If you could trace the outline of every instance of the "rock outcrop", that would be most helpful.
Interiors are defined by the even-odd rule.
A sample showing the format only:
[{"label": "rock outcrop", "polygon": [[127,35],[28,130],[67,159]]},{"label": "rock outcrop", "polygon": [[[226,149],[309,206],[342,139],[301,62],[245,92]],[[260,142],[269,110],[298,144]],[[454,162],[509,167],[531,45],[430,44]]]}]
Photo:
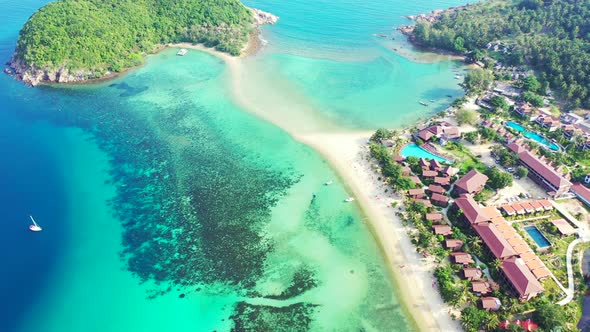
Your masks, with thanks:
[{"label": "rock outcrop", "polygon": [[251,12],[253,13],[254,21],[255,25],[259,26],[267,24],[274,24],[278,21],[279,17],[274,15],[255,8],[250,8]]}]

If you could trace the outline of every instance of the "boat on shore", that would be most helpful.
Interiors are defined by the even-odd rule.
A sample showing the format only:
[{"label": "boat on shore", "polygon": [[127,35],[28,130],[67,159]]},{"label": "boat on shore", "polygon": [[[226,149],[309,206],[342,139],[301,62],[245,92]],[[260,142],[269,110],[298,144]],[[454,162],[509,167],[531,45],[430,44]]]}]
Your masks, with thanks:
[{"label": "boat on shore", "polygon": [[29,225],[29,230],[30,230],[34,232],[38,232],[42,231],[42,229],[36,222],[32,216],[32,215],[29,216],[33,224]]},{"label": "boat on shore", "polygon": [[179,50],[176,55],[181,56],[183,56],[187,54],[188,52],[188,50],[183,48]]}]

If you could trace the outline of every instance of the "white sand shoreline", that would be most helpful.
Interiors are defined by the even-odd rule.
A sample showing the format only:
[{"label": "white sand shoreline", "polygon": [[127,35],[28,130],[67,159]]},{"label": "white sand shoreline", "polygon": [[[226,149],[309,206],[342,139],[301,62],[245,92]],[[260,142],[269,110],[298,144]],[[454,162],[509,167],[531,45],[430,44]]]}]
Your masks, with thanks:
[{"label": "white sand shoreline", "polygon": [[452,320],[448,312],[448,306],[442,301],[438,289],[433,287],[432,265],[427,262],[417,253],[408,236],[400,218],[394,214],[397,209],[391,208],[391,202],[397,198],[390,193],[384,193],[385,186],[377,180],[377,176],[366,159],[366,142],[372,133],[344,130],[334,125],[326,127],[324,121],[318,125],[313,120],[318,120],[313,111],[299,105],[294,106],[303,110],[298,119],[294,119],[285,114],[289,105],[272,100],[272,96],[264,96],[271,99],[270,103],[263,103],[255,97],[247,96],[248,92],[243,88],[247,83],[241,58],[228,55],[200,45],[184,44],[174,44],[168,46],[194,49],[214,55],[225,61],[228,67],[230,89],[235,102],[245,110],[284,129],[298,141],[311,147],[323,156],[342,179],[344,183],[354,196],[367,219],[367,223],[383,253],[395,287],[396,295],[413,325],[420,331],[460,331],[461,327],[457,321]]}]

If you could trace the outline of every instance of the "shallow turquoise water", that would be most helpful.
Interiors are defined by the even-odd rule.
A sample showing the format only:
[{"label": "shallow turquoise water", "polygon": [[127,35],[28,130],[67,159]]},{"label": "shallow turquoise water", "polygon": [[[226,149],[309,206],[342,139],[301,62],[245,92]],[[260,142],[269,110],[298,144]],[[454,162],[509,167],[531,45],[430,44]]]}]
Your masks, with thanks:
[{"label": "shallow turquoise water", "polygon": [[551,244],[538,228],[535,226],[527,226],[523,228],[525,229],[525,230],[535,242],[538,246],[539,248],[543,249],[551,246]]},{"label": "shallow turquoise water", "polygon": [[[410,328],[393,290],[381,256],[356,206],[341,203],[349,194],[324,161],[310,149],[293,141],[285,132],[242,111],[229,101],[225,65],[213,56],[193,51],[181,59],[170,49],[150,58],[147,65],[118,79],[95,85],[27,88],[4,74],[0,78],[0,97],[3,112],[0,118],[0,150],[7,161],[2,163],[3,183],[0,243],[7,272],[0,275],[3,294],[0,315],[3,331],[200,331],[240,329],[355,330],[405,331]],[[404,106],[408,82],[398,81],[402,77],[415,77],[412,90],[423,100],[458,91],[432,92],[441,89],[455,63],[416,65],[388,51],[367,34],[382,31],[397,14],[398,2],[389,2],[379,11],[376,2],[275,2],[255,3],[282,16],[284,24],[268,29],[272,45],[248,64],[250,71],[267,64],[284,81],[302,92],[302,97],[340,125],[360,128],[409,120],[424,114]],[[21,25],[41,3],[34,1],[0,0],[0,21],[0,58],[9,59]],[[34,235],[26,230],[28,213],[35,215],[45,231]],[[321,34],[335,13],[345,13],[336,20],[336,37]],[[421,3],[414,7],[418,13],[428,6]],[[321,184],[330,179],[336,183],[328,187]],[[399,111],[390,112],[392,100]],[[412,14],[411,5],[400,5]],[[301,19],[300,13],[314,13]]]},{"label": "shallow turquoise water", "polygon": [[421,158],[430,159],[434,159],[440,162],[451,162],[446,159],[438,156],[424,149],[413,143],[409,144],[408,144],[401,149],[400,154],[404,157],[409,157],[411,156]]},{"label": "shallow turquoise water", "polygon": [[547,140],[540,135],[538,133],[529,131],[525,128],[519,124],[511,121],[505,123],[507,126],[516,130],[523,133],[524,136],[548,147],[552,150],[557,151],[559,151],[559,146],[558,146],[554,143]]}]

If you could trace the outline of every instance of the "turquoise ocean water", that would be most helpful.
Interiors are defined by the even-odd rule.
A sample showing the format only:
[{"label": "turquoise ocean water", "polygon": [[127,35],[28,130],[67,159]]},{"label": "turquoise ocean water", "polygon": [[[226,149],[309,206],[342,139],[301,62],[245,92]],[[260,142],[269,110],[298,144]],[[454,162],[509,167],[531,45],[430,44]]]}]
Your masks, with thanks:
[{"label": "turquoise ocean water", "polygon": [[[0,152],[2,156],[0,191],[0,258],[2,263],[0,313],[1,331],[225,331],[229,330],[404,331],[411,328],[395,294],[382,258],[356,206],[341,202],[349,194],[323,160],[312,150],[292,140],[285,132],[240,110],[230,101],[225,66],[218,58],[194,51],[181,58],[169,50],[149,58],[147,65],[115,80],[91,85],[28,88],[4,75],[0,75]],[[403,96],[394,83],[398,74],[416,70],[415,92],[422,98],[434,100],[450,77],[454,63],[416,64],[394,54],[370,35],[387,30],[401,22],[399,16],[453,4],[343,1],[322,3],[307,1],[277,2],[248,2],[282,16],[282,23],[265,31],[270,43],[261,55],[252,58],[249,69],[268,63],[279,75],[274,78],[288,83],[340,125],[369,129],[378,122],[393,123],[427,111],[416,108],[398,113],[368,106],[391,103],[391,94]],[[20,27],[43,2],[0,0],[0,60],[9,60]],[[45,231],[36,234],[28,232],[27,214],[33,214]],[[356,93],[358,98],[341,100],[348,92]],[[333,186],[322,186],[328,180],[336,180]]]}]

